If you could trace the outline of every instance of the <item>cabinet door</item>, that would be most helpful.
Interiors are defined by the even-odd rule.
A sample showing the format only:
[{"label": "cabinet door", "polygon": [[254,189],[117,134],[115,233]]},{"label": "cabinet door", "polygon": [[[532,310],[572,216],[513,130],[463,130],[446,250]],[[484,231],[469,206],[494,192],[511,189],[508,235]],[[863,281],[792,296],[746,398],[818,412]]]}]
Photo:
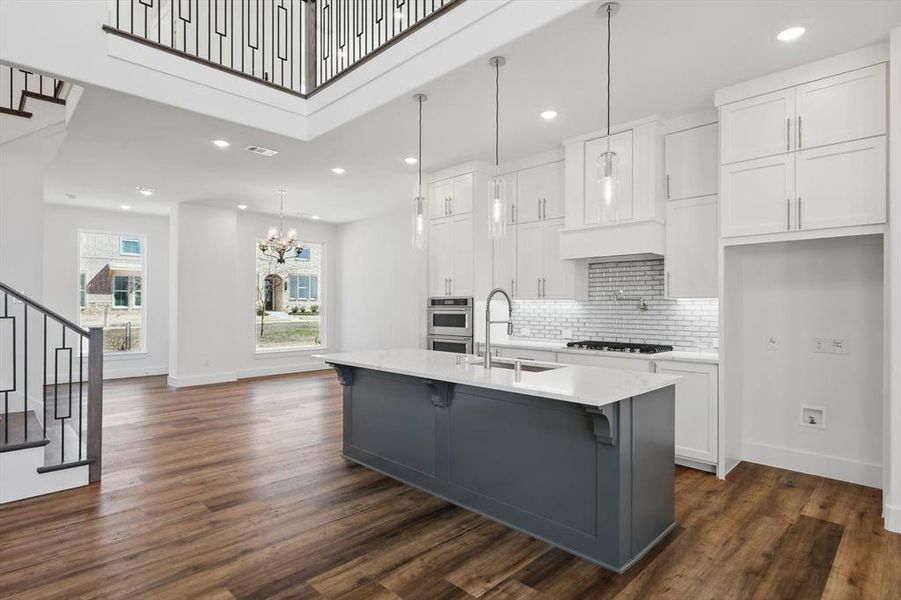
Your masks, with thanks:
[{"label": "cabinet door", "polygon": [[721,168],[721,187],[722,233],[723,237],[783,232],[791,230],[793,221],[792,200],[794,196],[794,154],[784,154],[767,158],[726,165]]},{"label": "cabinet door", "polygon": [[666,229],[665,284],[667,297],[676,298],[712,298],[718,296],[718,212],[717,199],[715,195],[698,198],[668,202],[666,208]]},{"label": "cabinet door", "polygon": [[460,214],[473,212],[473,176],[471,173],[454,178],[450,184],[450,210],[451,214]]},{"label": "cabinet door", "polygon": [[656,361],[656,372],[677,375],[683,377],[676,383],[675,414],[675,456],[716,465],[717,457],[718,381],[718,366],[696,363],[684,363],[676,361]]},{"label": "cabinet door", "polygon": [[450,181],[446,180],[430,184],[428,188],[428,193],[429,215],[430,219],[443,218],[449,214],[449,204],[447,201],[451,194],[451,188]]},{"label": "cabinet door", "polygon": [[515,225],[517,221],[517,209],[518,183],[517,172],[500,175],[500,177],[504,182],[504,188],[506,204],[506,220],[508,227],[508,232],[511,225]]},{"label": "cabinet door", "polygon": [[429,262],[429,296],[442,296],[449,293],[449,284],[448,280],[451,276],[453,261],[453,224],[450,218],[443,218],[432,221],[430,225],[428,250]]},{"label": "cabinet door", "polygon": [[793,121],[795,110],[795,92],[792,88],[725,105],[720,108],[721,152],[721,162],[725,164],[787,152],[794,148],[794,132]]},{"label": "cabinet door", "polygon": [[493,240],[493,287],[500,287],[508,291],[516,297],[516,256],[517,226],[508,226],[506,237]]},{"label": "cabinet door", "polygon": [[884,223],[886,219],[886,158],[885,135],[861,140],[800,151],[796,155],[797,198],[796,211],[796,225],[798,229],[810,229]]},{"label": "cabinet door", "polygon": [[473,261],[474,257],[473,220],[471,214],[453,216],[450,220],[452,224],[452,246],[450,254],[452,259],[451,286],[451,294],[458,296],[472,296],[474,289],[474,266]]},{"label": "cabinet door", "polygon": [[560,239],[559,232],[564,226],[563,218],[550,221],[544,221],[542,229],[542,250],[543,266],[541,275],[542,281],[542,297],[550,299],[572,299],[574,295],[574,270],[572,262],[560,258]]},{"label": "cabinet door", "polygon": [[564,191],[565,181],[564,162],[560,161],[544,165],[541,169],[541,177],[542,197],[544,201],[543,207],[542,218],[547,219],[563,218],[564,214]]},{"label": "cabinet door", "polygon": [[616,202],[609,205],[604,202],[602,191],[602,185],[598,176],[598,159],[607,149],[607,137],[602,137],[585,143],[585,171],[584,176],[585,194],[584,207],[585,211],[584,220],[585,224],[608,223],[633,219],[633,175],[632,170],[633,148],[633,132],[630,130],[615,134],[611,138],[610,148],[618,157],[616,174],[619,182]]},{"label": "cabinet door", "polygon": [[517,297],[521,299],[537,299],[539,295],[541,286],[540,282],[543,266],[542,254],[544,249],[542,241],[543,224],[538,222],[520,223],[517,227],[517,258],[516,262],[517,274]]},{"label": "cabinet door", "polygon": [[886,133],[886,65],[881,64],[801,85],[796,88],[797,138],[797,147],[801,149],[854,140]]},{"label": "cabinet door", "polygon": [[718,163],[717,146],[718,128],[716,122],[706,125],[670,134],[665,137],[666,191],[668,201],[717,194],[717,171]]},{"label": "cabinet door", "polygon": [[519,223],[533,222],[539,220],[541,216],[542,184],[542,167],[534,167],[517,172],[517,219]]}]

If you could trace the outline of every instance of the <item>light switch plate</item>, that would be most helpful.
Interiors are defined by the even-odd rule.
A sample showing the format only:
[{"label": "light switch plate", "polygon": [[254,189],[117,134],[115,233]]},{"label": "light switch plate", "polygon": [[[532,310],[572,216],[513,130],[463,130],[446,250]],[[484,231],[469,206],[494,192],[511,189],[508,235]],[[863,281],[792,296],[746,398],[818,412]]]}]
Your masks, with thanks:
[{"label": "light switch plate", "polygon": [[835,338],[831,340],[829,352],[835,354],[849,354],[849,344],[847,339],[841,338]]}]

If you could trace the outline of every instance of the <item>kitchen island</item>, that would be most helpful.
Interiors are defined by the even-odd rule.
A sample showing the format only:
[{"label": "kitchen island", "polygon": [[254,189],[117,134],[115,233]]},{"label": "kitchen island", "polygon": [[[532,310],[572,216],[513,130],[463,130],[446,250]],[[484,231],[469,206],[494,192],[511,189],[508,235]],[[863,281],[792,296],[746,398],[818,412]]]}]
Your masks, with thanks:
[{"label": "kitchen island", "polygon": [[520,373],[501,363],[488,370],[478,364],[459,364],[461,355],[417,349],[399,349],[322,355],[318,357],[336,368],[343,387],[343,452],[347,458],[553,544],[619,573],[627,569],[674,527],[674,376],[581,366],[526,364]]}]

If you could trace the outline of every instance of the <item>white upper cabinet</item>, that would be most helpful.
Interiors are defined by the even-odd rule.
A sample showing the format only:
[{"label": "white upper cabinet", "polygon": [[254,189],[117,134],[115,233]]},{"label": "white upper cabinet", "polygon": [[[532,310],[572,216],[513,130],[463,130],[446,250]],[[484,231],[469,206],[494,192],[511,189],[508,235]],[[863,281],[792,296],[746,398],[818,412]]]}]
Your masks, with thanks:
[{"label": "white upper cabinet", "polygon": [[516,296],[521,299],[536,299],[541,297],[541,280],[544,262],[542,254],[544,250],[543,237],[543,223],[535,221],[535,222],[518,224],[517,230],[516,269],[517,275]]},{"label": "white upper cabinet", "polygon": [[618,186],[614,202],[608,205],[603,198],[602,184],[598,175],[598,163],[602,154],[606,152],[608,143],[606,136],[584,142],[584,224],[593,224],[613,223],[633,219],[633,130],[628,130],[610,136],[610,149],[617,154],[617,172]]},{"label": "white upper cabinet", "polygon": [[508,225],[506,237],[493,240],[493,287],[501,287],[516,296],[516,259],[517,239],[518,227]]},{"label": "white upper cabinet", "polygon": [[795,110],[797,121],[797,149],[804,149],[880,135],[886,133],[886,68],[884,63],[804,84],[796,88]]},{"label": "white upper cabinet", "polygon": [[563,217],[564,175],[564,164],[562,160],[553,163],[525,169],[517,173],[517,197],[516,220],[521,223]]},{"label": "white upper cabinet", "polygon": [[718,296],[718,212],[717,197],[713,195],[668,202],[666,208],[666,234],[665,285],[667,298],[712,298]]},{"label": "white upper cabinet", "polygon": [[452,215],[470,213],[473,209],[473,176],[470,172],[456,177],[435,182],[429,185],[428,191],[429,215],[432,219],[440,218]]},{"label": "white upper cabinet", "polygon": [[794,148],[794,132],[793,123],[795,111],[795,89],[786,89],[721,106],[720,113],[721,143],[721,163],[725,164],[788,152]]},{"label": "white upper cabinet", "polygon": [[792,230],[792,200],[794,196],[794,157],[790,153],[775,156],[725,165],[721,168],[722,237],[783,232]]},{"label": "white upper cabinet", "polygon": [[455,215],[433,220],[430,227],[429,240],[429,295],[434,296],[448,295],[465,296],[473,295],[474,279],[473,219],[471,214]]},{"label": "white upper cabinet", "polygon": [[[517,227],[516,296],[521,299],[572,299],[575,295],[575,272],[574,263],[560,258],[559,232],[563,227],[563,219],[522,223]],[[585,274],[583,269],[580,273]]]},{"label": "white upper cabinet", "polygon": [[796,186],[795,227],[802,230],[882,223],[886,222],[886,158],[885,135],[805,150],[796,154]]},{"label": "white upper cabinet", "polygon": [[572,261],[568,261],[560,258],[560,231],[564,225],[563,218],[543,223],[542,239],[544,264],[542,278],[541,297],[548,299],[572,299],[574,295],[574,270]]},{"label": "white upper cabinet", "polygon": [[717,158],[718,128],[717,123],[710,123],[705,125],[665,135],[666,200],[677,200],[717,194]]}]

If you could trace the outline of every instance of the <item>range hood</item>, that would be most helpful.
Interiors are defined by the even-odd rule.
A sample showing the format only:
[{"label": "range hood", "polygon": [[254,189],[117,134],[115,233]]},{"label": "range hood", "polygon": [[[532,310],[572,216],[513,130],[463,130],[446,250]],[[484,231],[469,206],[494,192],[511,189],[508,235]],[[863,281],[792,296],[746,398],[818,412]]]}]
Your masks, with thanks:
[{"label": "range hood", "polygon": [[584,225],[560,230],[560,258],[565,259],[590,259],[596,263],[600,259],[627,257],[643,258],[662,257],[665,253],[665,224],[655,220],[644,220],[595,225]]}]

